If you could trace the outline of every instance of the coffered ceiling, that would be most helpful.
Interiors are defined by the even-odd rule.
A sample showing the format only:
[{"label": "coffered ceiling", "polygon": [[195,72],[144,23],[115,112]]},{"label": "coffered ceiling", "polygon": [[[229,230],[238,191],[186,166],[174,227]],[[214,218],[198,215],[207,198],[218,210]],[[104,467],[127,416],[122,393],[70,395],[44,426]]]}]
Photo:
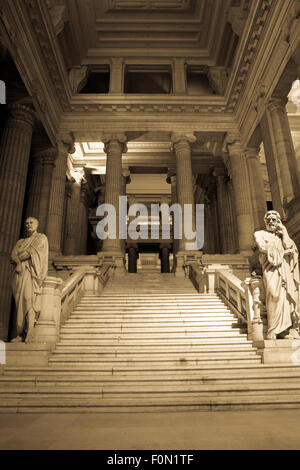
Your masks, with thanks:
[{"label": "coffered ceiling", "polygon": [[[226,23],[232,16],[232,9],[240,7],[232,7],[232,0],[130,0],[50,0],[50,5],[56,4],[56,24],[59,24],[58,15],[68,24],[68,41],[79,53],[77,60],[82,64],[101,63],[105,57],[122,56],[130,58],[151,57],[167,58],[180,56],[197,59],[197,63],[209,65],[214,65],[222,47],[222,40]],[[244,4],[246,0],[242,0],[233,4]]]}]

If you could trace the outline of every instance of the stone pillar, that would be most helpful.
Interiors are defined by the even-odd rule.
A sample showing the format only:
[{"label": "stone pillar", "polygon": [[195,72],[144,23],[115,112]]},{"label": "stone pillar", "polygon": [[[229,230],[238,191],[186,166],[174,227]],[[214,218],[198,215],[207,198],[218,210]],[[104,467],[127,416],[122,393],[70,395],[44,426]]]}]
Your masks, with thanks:
[{"label": "stone pillar", "polygon": [[54,258],[62,253],[62,237],[63,219],[64,199],[65,195],[66,175],[68,154],[75,152],[73,140],[70,138],[58,141],[58,153],[53,172],[50,194],[48,219],[47,220],[47,227],[46,231],[49,242],[49,258],[50,264]]},{"label": "stone pillar", "polygon": [[112,58],[111,60],[110,73],[110,86],[109,93],[115,94],[119,94],[123,93],[124,85],[124,63],[123,58]]},{"label": "stone pillar", "polygon": [[137,271],[137,264],[138,252],[137,254],[138,249],[138,245],[136,244],[129,244],[128,249],[128,272],[131,273],[136,273]]},{"label": "stone pillar", "polygon": [[88,187],[87,183],[82,182],[81,187],[80,195],[79,218],[80,237],[79,238],[78,254],[84,255],[87,254],[87,248],[88,226]]},{"label": "stone pillar", "polygon": [[[29,183],[29,190],[28,194],[27,205],[25,215],[25,219],[30,216],[37,218],[39,217],[40,194],[42,189],[43,169],[42,160],[40,154],[38,153],[33,155],[32,160],[30,167],[30,175],[31,175]],[[40,233],[40,226],[39,231]]]},{"label": "stone pillar", "polygon": [[170,268],[169,255],[170,245],[168,244],[161,244],[160,246],[161,254],[160,252],[161,264],[161,272],[164,273],[168,273],[170,272]]},{"label": "stone pillar", "polygon": [[[178,199],[177,196],[177,191],[176,174],[170,171],[169,172],[169,173],[166,180],[168,184],[171,184],[171,205],[176,204]],[[178,244],[179,240],[175,239],[174,236],[174,215],[172,212],[172,227],[173,247],[173,255],[174,253],[175,255],[178,250]]]},{"label": "stone pillar", "polygon": [[265,197],[264,185],[263,180],[260,162],[259,153],[259,148],[254,148],[246,147],[245,152],[246,158],[250,184],[251,197],[253,209],[254,229],[259,230],[264,228],[264,216],[266,212],[267,208]]},{"label": "stone pillar", "polygon": [[[183,212],[185,203],[192,205],[193,221],[193,231],[195,226],[195,210],[193,188],[192,168],[191,157],[191,143],[196,141],[196,137],[192,134],[176,134],[172,134],[171,140],[175,151],[176,159],[177,189],[178,202],[181,206]],[[191,243],[193,240],[187,240],[184,235],[184,228],[182,223],[182,237],[179,241],[178,251],[186,251],[186,243]]]},{"label": "stone pillar", "polygon": [[19,237],[23,209],[25,189],[31,144],[34,121],[34,113],[29,107],[19,104],[9,106],[9,115],[3,132],[0,150],[0,218],[1,222],[0,239],[0,298],[1,302],[0,321],[0,338],[6,340],[8,336],[8,332],[11,302],[12,293],[11,288],[11,279],[12,269],[10,263],[10,255],[13,247]]},{"label": "stone pillar", "polygon": [[174,58],[173,61],[173,93],[176,94],[186,94],[186,62],[185,58]]},{"label": "stone pillar", "polygon": [[[131,183],[130,172],[128,169],[123,169],[122,172],[121,182],[122,184],[122,195],[125,196],[127,195],[127,184]],[[121,241],[122,250],[124,253],[125,255],[126,247],[126,241],[127,240],[123,239]]]},{"label": "stone pillar", "polygon": [[286,98],[282,99],[278,98],[272,98],[269,102],[267,111],[270,115],[274,136],[274,140],[276,156],[280,177],[282,183],[283,197],[283,204],[289,203],[292,199],[300,194],[299,189],[299,179],[297,163],[293,143],[289,124],[285,106],[287,102]]},{"label": "stone pillar", "polygon": [[52,176],[55,163],[55,159],[57,156],[57,148],[51,147],[46,149],[39,153],[40,157],[42,161],[43,169],[42,183],[40,192],[39,197],[39,212],[38,216],[39,222],[39,232],[45,233],[47,225],[47,221],[49,205]]},{"label": "stone pillar", "polygon": [[234,135],[227,135],[226,142],[230,157],[231,172],[233,188],[235,210],[236,214],[236,222],[237,226],[239,251],[243,254],[250,254],[253,246],[253,236],[254,228],[252,212],[251,197],[249,182],[249,178],[244,150],[244,149],[238,136]]},{"label": "stone pillar", "polygon": [[236,249],[235,242],[234,221],[230,199],[230,190],[227,179],[224,175],[217,175],[217,203],[220,234],[221,250],[222,254],[228,254],[235,253]]},{"label": "stone pillar", "polygon": [[102,251],[113,256],[122,257],[123,259],[123,254],[121,241],[119,238],[119,196],[122,195],[122,182],[121,178],[122,174],[122,153],[126,152],[126,136],[123,134],[105,135],[102,140],[105,145],[105,151],[107,155],[106,172],[105,201],[106,204],[110,204],[116,209],[116,239],[112,239],[108,238],[103,241],[103,246]]},{"label": "stone pillar", "polygon": [[71,196],[67,207],[66,226],[65,238],[64,253],[66,255],[79,255],[79,246],[81,226],[80,225],[80,204],[81,186],[81,182],[77,181],[73,179],[71,189]]},{"label": "stone pillar", "polygon": [[64,208],[63,206],[63,217],[62,238],[62,251],[65,256],[65,252],[67,243],[67,224],[68,208],[70,204],[71,194],[72,196],[72,185],[73,185],[72,181],[68,180],[65,185]]}]

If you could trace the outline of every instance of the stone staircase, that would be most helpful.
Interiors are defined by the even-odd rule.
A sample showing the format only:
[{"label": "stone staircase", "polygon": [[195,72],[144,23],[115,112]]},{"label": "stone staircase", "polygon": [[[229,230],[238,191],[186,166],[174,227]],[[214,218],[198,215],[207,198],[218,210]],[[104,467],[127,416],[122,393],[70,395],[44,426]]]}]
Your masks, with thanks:
[{"label": "stone staircase", "polygon": [[123,276],[109,281],[102,296],[85,295],[61,329],[60,339],[50,357],[48,367],[7,367],[0,379],[0,412],[76,412],[193,410],[230,409],[290,408],[300,406],[300,367],[289,365],[271,366],[262,364],[245,331],[217,295],[199,295],[189,280],[177,278],[171,274],[160,274],[147,272]]}]

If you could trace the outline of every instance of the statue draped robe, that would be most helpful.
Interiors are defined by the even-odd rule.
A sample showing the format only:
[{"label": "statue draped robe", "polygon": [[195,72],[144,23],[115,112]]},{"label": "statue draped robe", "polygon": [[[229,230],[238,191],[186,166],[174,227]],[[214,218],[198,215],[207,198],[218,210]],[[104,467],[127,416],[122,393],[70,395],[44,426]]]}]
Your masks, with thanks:
[{"label": "statue draped robe", "polygon": [[299,317],[300,294],[299,285],[298,251],[295,244],[290,238],[285,227],[284,227],[282,235],[264,230],[258,231],[254,233],[255,240],[260,252],[259,260],[263,270],[263,280],[265,288],[267,313],[268,319],[268,338],[276,338],[276,335],[288,329],[292,324],[291,316],[294,311]]},{"label": "statue draped robe", "polygon": [[41,286],[47,274],[48,268],[48,241],[46,236],[40,233],[36,233],[29,237],[18,240],[12,252],[12,258],[17,257],[19,253],[26,252],[30,255],[29,258],[21,262],[22,272],[18,272],[15,266],[12,282],[12,288],[17,310],[17,334],[21,335],[24,329],[26,315],[31,308],[37,313],[41,311]]}]

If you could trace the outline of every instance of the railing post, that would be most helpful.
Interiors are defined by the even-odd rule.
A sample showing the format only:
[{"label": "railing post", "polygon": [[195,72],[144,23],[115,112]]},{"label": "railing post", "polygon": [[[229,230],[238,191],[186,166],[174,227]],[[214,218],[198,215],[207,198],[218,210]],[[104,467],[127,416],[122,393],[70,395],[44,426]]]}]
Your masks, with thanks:
[{"label": "railing post", "polygon": [[55,277],[46,277],[45,281],[44,281],[42,290],[41,309],[40,315],[34,330],[34,337],[33,341],[37,343],[49,343],[54,344],[58,340],[61,309],[61,297],[62,279]]}]

